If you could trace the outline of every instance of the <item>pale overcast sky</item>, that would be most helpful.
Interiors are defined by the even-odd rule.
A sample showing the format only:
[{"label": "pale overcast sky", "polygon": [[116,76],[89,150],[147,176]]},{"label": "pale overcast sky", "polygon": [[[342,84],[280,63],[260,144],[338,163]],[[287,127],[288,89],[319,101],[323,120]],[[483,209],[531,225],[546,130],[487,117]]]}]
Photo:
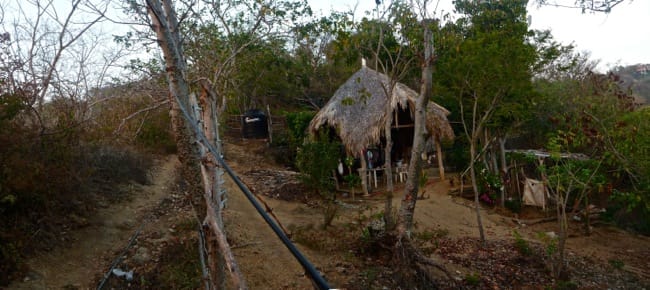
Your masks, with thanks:
[{"label": "pale overcast sky", "polygon": [[[590,51],[592,60],[600,60],[599,70],[604,71],[615,65],[628,65],[642,63],[650,64],[650,0],[629,0],[613,8],[612,12],[608,14],[600,13],[592,13],[582,14],[579,9],[561,8],[547,6],[539,8],[534,4],[529,4],[529,13],[532,17],[532,29],[550,29],[557,40],[565,44],[573,43],[579,51]],[[357,17],[363,16],[362,11],[374,9],[375,5],[375,0],[334,0],[330,1],[320,0],[308,0],[314,11],[322,11],[326,13],[332,9],[339,11],[350,10],[358,2]],[[453,11],[452,0],[441,0],[438,9],[448,12]]]}]

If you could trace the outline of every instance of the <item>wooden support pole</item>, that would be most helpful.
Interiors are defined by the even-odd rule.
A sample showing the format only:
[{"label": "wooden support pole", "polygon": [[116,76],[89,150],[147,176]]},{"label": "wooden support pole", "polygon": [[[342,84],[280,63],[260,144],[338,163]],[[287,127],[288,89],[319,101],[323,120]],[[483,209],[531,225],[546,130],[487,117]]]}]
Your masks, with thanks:
[{"label": "wooden support pole", "polygon": [[267,103],[267,119],[268,141],[268,145],[271,146],[273,137],[272,121],[271,110],[270,112],[270,107]]},{"label": "wooden support pole", "polygon": [[436,152],[437,155],[440,179],[441,181],[445,181],[445,171],[443,161],[442,149],[440,137],[436,136],[435,140]]},{"label": "wooden support pole", "polygon": [[364,150],[363,152],[362,150],[360,159],[361,163],[361,168],[359,169],[358,170],[361,181],[362,188],[364,195],[369,195],[368,186],[368,181],[367,179],[368,175],[366,158]]}]

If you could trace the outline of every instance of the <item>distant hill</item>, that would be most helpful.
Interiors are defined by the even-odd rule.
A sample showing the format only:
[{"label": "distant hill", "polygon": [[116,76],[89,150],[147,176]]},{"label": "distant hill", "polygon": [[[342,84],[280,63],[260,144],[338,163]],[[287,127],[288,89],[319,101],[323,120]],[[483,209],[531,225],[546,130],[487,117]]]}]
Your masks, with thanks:
[{"label": "distant hill", "polygon": [[650,64],[635,64],[637,65],[623,66],[616,67],[613,71],[620,76],[624,83],[625,87],[630,87],[638,100],[646,105],[650,105]]}]

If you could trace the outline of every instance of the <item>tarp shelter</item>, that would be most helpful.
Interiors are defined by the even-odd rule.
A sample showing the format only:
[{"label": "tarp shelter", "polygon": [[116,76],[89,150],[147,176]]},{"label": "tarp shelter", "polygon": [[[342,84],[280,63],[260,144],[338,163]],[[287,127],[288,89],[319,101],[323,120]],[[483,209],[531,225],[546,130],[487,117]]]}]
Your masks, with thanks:
[{"label": "tarp shelter", "polygon": [[[515,162],[513,166],[510,167],[510,174],[517,182],[512,185],[517,186],[516,191],[520,193],[519,182],[523,183],[523,192],[521,195],[522,203],[528,205],[542,207],[544,210],[549,203],[550,193],[544,182],[536,179],[530,178],[532,175],[537,174],[536,170],[529,169],[527,173],[524,168],[532,166],[534,168],[542,165],[545,159],[550,157],[553,155],[548,152],[540,150],[506,150],[506,153],[513,153],[522,154],[535,157],[537,164],[523,164]],[[587,155],[576,153],[560,153],[556,157],[580,160],[588,159]],[[542,180],[544,180],[544,176],[540,176]]]}]

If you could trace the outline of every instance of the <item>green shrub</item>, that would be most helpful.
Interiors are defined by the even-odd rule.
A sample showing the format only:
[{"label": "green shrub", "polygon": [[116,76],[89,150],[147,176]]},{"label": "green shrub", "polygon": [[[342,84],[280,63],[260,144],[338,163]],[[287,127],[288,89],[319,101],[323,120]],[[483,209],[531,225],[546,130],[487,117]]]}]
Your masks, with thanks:
[{"label": "green shrub", "polygon": [[196,241],[195,239],[182,243],[173,244],[171,247],[165,249],[163,256],[158,278],[160,283],[158,286],[162,289],[197,289],[201,287],[202,274],[200,265],[196,250]]},{"label": "green shrub", "polygon": [[[608,204],[607,211],[601,215],[606,220],[613,222],[622,227],[633,230],[645,235],[650,235],[650,205],[648,205],[648,200],[643,200],[644,198],[640,197],[642,192],[650,192],[650,188],[646,189],[641,189],[635,193],[623,192],[615,190],[609,199],[610,203]],[[650,185],[649,182],[646,186]]]},{"label": "green shrub", "polygon": [[96,146],[88,149],[87,163],[92,169],[93,178],[100,179],[105,182],[124,183],[132,181],[145,185],[149,183],[148,171],[152,165],[151,157],[135,151],[123,148],[122,149],[111,146]]},{"label": "green shrub", "polygon": [[517,199],[506,199],[504,204],[507,209],[514,213],[520,213],[521,211],[521,207],[522,203],[520,199],[516,198]]},{"label": "green shrub", "polygon": [[22,264],[21,257],[20,253],[17,246],[12,242],[0,238],[0,286],[8,285],[11,281],[12,276],[11,274],[19,270]]},{"label": "green shrub", "polygon": [[287,142],[289,149],[290,154],[288,156],[290,159],[295,161],[295,156],[297,155],[297,151],[302,145],[307,135],[307,129],[309,125],[315,114],[314,112],[310,111],[302,111],[298,112],[290,112],[285,114],[288,129]]},{"label": "green shrub", "polygon": [[324,220],[323,227],[329,226],[336,215],[338,206],[334,203],[335,197],[335,192],[333,191],[334,183],[332,178],[332,174],[339,162],[339,153],[340,143],[330,141],[327,137],[327,132],[321,132],[319,141],[314,141],[306,143],[299,148],[296,160],[296,164],[301,173],[300,177],[303,183],[318,193],[325,201],[325,205],[323,206]]},{"label": "green shrub", "polygon": [[522,237],[516,230],[513,230],[513,235],[515,239],[515,247],[520,254],[524,256],[529,256],[533,253],[530,247],[528,242],[524,239]]},{"label": "green shrub", "polygon": [[608,261],[610,265],[614,268],[618,270],[623,269],[624,265],[625,265],[623,261],[616,259],[611,259]]},{"label": "green shrub", "polygon": [[300,172],[302,181],[308,186],[321,194],[327,193],[332,191],[334,183],[332,177],[332,171],[336,169],[339,161],[340,143],[329,141],[327,137],[327,133],[323,132],[320,136],[320,141],[314,141],[306,143],[299,148],[296,160],[296,164]]},{"label": "green shrub", "polygon": [[468,284],[472,286],[478,286],[481,280],[480,277],[481,276],[477,273],[470,273],[472,274],[468,274],[465,276],[465,280],[467,283]]},{"label": "green shrub", "polygon": [[142,124],[142,126],[136,137],[135,142],[136,145],[147,150],[157,153],[171,154],[176,152],[176,144],[171,127],[171,120],[168,111],[164,110],[158,112],[154,115],[146,119]]}]

